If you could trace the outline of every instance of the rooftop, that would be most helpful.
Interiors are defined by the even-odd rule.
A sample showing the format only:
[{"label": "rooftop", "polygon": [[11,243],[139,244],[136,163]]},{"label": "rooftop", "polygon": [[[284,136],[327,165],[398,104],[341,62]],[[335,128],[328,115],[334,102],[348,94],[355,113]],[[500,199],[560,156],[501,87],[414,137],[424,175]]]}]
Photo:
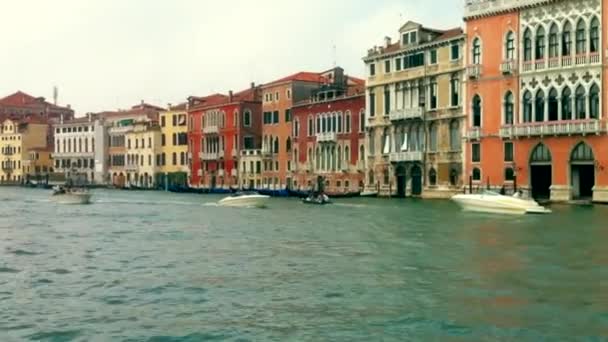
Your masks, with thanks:
[{"label": "rooftop", "polygon": [[33,107],[42,105],[53,109],[68,110],[72,110],[68,107],[63,107],[55,105],[46,101],[44,97],[35,97],[21,91],[18,91],[15,93],[0,99],[0,106],[15,107]]},{"label": "rooftop", "polygon": [[511,12],[520,9],[533,7],[541,4],[555,2],[561,0],[465,0],[465,7],[464,16],[465,20],[501,14]]}]

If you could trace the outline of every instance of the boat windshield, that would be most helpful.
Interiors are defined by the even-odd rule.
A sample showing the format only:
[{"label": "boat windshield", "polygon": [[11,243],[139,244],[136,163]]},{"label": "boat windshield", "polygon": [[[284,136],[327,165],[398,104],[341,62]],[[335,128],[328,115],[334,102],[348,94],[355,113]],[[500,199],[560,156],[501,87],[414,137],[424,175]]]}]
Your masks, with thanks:
[{"label": "boat windshield", "polygon": [[502,196],[498,193],[493,191],[487,190],[486,189],[483,193],[484,196]]}]

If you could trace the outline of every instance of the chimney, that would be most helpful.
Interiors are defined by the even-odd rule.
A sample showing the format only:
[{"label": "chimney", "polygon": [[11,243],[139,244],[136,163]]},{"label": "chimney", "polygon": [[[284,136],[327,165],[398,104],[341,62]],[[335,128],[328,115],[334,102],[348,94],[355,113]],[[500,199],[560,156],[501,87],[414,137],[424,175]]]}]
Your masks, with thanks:
[{"label": "chimney", "polygon": [[388,48],[391,44],[391,38],[387,36],[384,38],[385,46],[383,47]]},{"label": "chimney", "polygon": [[61,114],[60,117],[60,123],[63,124],[64,122],[64,114]]},{"label": "chimney", "polygon": [[231,89],[229,92],[229,102],[232,102],[233,100],[233,92]]},{"label": "chimney", "polygon": [[142,107],[144,105],[144,101],[142,98],[141,103]]},{"label": "chimney", "polygon": [[255,87],[255,82],[251,82],[251,89],[254,89]]},{"label": "chimney", "polygon": [[91,113],[87,113],[87,115],[89,123],[92,121],[92,117]]}]

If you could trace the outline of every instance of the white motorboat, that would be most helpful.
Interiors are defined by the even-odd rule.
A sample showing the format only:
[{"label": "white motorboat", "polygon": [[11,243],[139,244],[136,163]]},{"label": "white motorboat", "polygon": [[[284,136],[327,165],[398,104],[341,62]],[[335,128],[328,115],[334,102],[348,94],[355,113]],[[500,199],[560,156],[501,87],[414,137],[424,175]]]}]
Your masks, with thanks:
[{"label": "white motorboat", "polygon": [[237,194],[230,196],[223,199],[219,202],[219,205],[225,207],[255,208],[261,208],[265,207],[269,200],[271,196],[267,196],[258,194]]},{"label": "white motorboat", "polygon": [[519,193],[512,196],[505,196],[491,191],[487,191],[481,194],[463,194],[452,197],[452,200],[461,206],[464,211],[479,212],[487,213],[520,215],[529,214],[548,214],[552,211],[545,208],[532,199],[524,199]]},{"label": "white motorboat", "polygon": [[92,194],[85,189],[67,188],[59,187],[55,187],[53,190],[52,199],[56,202],[61,204],[78,205],[90,204],[91,200]]}]

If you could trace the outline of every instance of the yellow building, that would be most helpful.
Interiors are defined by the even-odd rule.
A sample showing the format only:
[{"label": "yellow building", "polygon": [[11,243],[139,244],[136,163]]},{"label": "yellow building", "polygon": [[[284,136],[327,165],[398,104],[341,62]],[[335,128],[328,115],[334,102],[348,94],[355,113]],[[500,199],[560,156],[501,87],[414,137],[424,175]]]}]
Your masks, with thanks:
[{"label": "yellow building", "polygon": [[410,21],[399,29],[399,41],[394,43],[387,37],[383,46],[370,49],[364,60],[368,74],[366,87],[367,107],[367,128],[368,158],[366,180],[366,191],[376,191],[383,196],[419,196],[427,198],[444,198],[452,195],[459,190],[462,170],[461,140],[464,115],[462,103],[464,72],[462,53],[465,36],[460,28],[445,30],[432,29]]},{"label": "yellow building", "polygon": [[24,178],[26,182],[45,183],[54,171],[53,168],[52,150],[48,147],[38,147],[29,149],[25,159],[23,161]]},{"label": "yellow building", "polygon": [[125,134],[126,144],[126,163],[125,167],[126,177],[126,187],[131,188],[137,188],[152,189],[157,187],[154,176],[158,172],[160,163],[158,156],[158,151],[160,151],[161,141],[160,127],[156,121],[139,121],[133,123],[133,128]]},{"label": "yellow building", "polygon": [[186,186],[189,178],[189,165],[191,158],[188,152],[188,139],[187,102],[176,106],[169,106],[168,110],[159,114],[161,137],[161,145],[158,157],[159,167],[156,177],[156,181],[159,187]]},{"label": "yellow building", "polygon": [[[20,122],[7,119],[0,126],[0,183],[20,183],[25,181],[26,169],[26,161],[30,160],[30,151],[37,148],[47,148],[48,140],[48,126],[46,123],[31,121],[24,121]],[[53,164],[48,164],[47,167],[51,166]]]}]

